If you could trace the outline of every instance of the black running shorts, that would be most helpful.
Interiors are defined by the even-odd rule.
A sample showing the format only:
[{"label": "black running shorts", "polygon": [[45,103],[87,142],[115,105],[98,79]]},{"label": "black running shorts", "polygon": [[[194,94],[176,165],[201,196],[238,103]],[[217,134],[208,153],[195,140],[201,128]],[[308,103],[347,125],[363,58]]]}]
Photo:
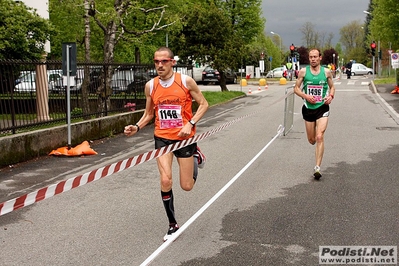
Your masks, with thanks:
[{"label": "black running shorts", "polygon": [[[193,143],[191,144],[173,152],[176,157],[181,158],[187,158],[193,156],[194,152],[195,152],[197,147],[197,143]],[[154,136],[155,144],[155,149],[158,149],[171,144],[179,142],[181,140],[170,140]]]},{"label": "black running shorts", "polygon": [[329,115],[329,105],[323,104],[322,106],[316,109],[309,109],[304,105],[303,104],[302,111],[303,119],[306,121],[310,122],[314,122],[320,118],[323,117],[328,117]]}]

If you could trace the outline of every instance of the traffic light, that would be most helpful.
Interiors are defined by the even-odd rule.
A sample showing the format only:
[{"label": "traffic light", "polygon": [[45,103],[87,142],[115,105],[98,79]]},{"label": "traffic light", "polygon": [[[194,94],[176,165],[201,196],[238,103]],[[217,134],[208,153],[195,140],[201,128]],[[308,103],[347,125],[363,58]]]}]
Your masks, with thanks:
[{"label": "traffic light", "polygon": [[376,56],[375,55],[376,44],[374,40],[370,45],[371,49],[372,56]]},{"label": "traffic light", "polygon": [[294,57],[294,53],[295,47],[293,43],[290,47],[291,58],[292,57]]},{"label": "traffic light", "polygon": [[297,52],[294,53],[296,59],[297,59],[298,62],[299,60],[299,53]]}]

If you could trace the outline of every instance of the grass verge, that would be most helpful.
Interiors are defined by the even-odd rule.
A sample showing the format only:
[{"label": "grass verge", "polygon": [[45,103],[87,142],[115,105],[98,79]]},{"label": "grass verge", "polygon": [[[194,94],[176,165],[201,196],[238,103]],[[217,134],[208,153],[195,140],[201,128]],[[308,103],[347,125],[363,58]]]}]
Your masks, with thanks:
[{"label": "grass verge", "polygon": [[227,102],[238,97],[244,96],[247,95],[243,92],[239,91],[219,91],[215,92],[211,91],[203,91],[202,93],[207,101],[208,101],[209,106],[217,105],[218,104]]},{"label": "grass verge", "polygon": [[394,84],[396,83],[395,78],[396,77],[392,77],[388,78],[378,78],[374,80],[374,84]]}]

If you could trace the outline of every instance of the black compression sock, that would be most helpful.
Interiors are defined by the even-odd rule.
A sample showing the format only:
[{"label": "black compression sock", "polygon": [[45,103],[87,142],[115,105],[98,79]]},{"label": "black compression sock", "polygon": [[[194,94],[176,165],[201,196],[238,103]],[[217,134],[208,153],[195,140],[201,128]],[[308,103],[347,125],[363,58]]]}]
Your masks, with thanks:
[{"label": "black compression sock", "polygon": [[173,193],[172,188],[170,191],[166,192],[161,191],[162,198],[165,210],[170,224],[175,224],[177,223],[175,217],[174,208],[173,197]]}]

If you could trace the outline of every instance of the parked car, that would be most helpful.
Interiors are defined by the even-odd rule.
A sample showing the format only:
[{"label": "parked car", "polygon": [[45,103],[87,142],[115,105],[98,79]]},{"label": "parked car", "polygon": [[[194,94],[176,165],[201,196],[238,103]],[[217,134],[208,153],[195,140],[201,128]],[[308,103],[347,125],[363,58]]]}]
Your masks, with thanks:
[{"label": "parked car", "polygon": [[132,70],[115,70],[111,80],[111,86],[113,93],[118,93],[127,92],[129,84],[130,84],[134,81],[133,72]]},{"label": "parked car", "polygon": [[130,69],[124,69],[122,70],[115,70],[115,71],[112,77],[111,84],[112,89],[114,93],[131,93],[140,91],[144,91],[145,83],[151,79],[151,78],[147,72],[141,71],[134,71]]},{"label": "parked car", "polygon": [[21,71],[19,76],[18,79],[15,80],[15,85],[19,84],[20,82],[21,84],[21,80],[23,76],[30,73],[32,71]]},{"label": "parked car", "polygon": [[[202,81],[204,85],[205,85],[211,82],[219,83],[220,81],[220,73],[219,71],[214,69],[210,66],[206,66],[208,67],[205,67],[202,73]],[[224,73],[227,85],[228,84],[233,84],[237,83],[237,76],[235,72],[230,69],[228,69],[224,71]]]},{"label": "parked car", "polygon": [[284,72],[284,67],[278,67],[271,70],[267,73],[266,78],[273,78],[282,77]]},{"label": "parked car", "polygon": [[[84,69],[82,68],[78,68],[76,72],[76,76],[74,76],[70,77],[69,88],[70,91],[73,92],[80,91],[82,87],[84,75]],[[49,86],[49,91],[53,93],[66,93],[67,85],[68,85],[67,76],[62,76],[62,78],[56,81],[54,84],[55,85],[50,88]],[[63,75],[62,71],[60,75]]]},{"label": "parked car", "polygon": [[157,69],[149,69],[147,72],[148,76],[151,78],[157,77],[158,75],[158,74],[156,70]]},{"label": "parked car", "polygon": [[358,63],[353,63],[351,69],[351,73],[353,76],[356,75],[364,75],[373,74],[373,69],[367,67],[362,64]]},{"label": "parked car", "polygon": [[[34,71],[27,73],[19,78],[14,90],[14,92],[22,93],[25,92],[35,92],[36,90],[36,73],[37,72]],[[48,90],[51,91],[61,82],[62,82],[62,71],[60,70],[48,70],[47,73]]]},{"label": "parked car", "polygon": [[[197,64],[193,66],[192,72],[192,76],[194,80],[198,83],[202,83],[203,74],[204,70],[205,69],[207,65]],[[190,76],[190,73],[189,74]]]}]

